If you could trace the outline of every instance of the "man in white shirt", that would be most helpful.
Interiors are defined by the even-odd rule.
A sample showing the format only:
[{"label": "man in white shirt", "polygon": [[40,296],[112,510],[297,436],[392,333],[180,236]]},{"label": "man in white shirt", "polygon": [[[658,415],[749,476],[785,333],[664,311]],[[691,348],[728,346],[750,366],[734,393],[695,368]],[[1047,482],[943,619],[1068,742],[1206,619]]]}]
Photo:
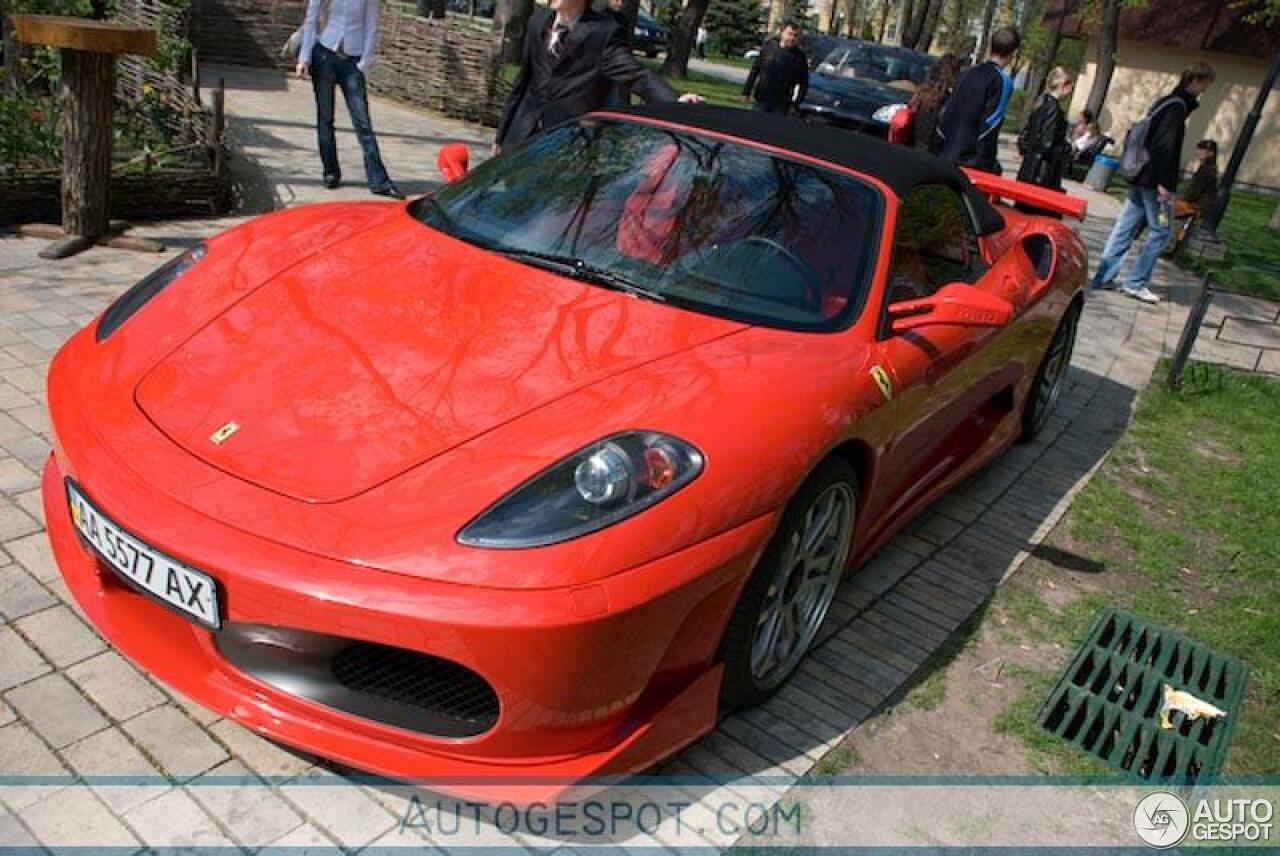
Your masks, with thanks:
[{"label": "man in white shirt", "polygon": [[317,105],[317,132],[325,186],[330,189],[337,188],[341,181],[334,127],[335,86],[341,87],[354,129],[362,149],[368,185],[372,193],[399,199],[405,198],[391,180],[382,161],[370,119],[365,74],[372,62],[376,45],[379,5],[378,0],[309,0],[303,27],[297,70],[299,77],[311,76]]}]

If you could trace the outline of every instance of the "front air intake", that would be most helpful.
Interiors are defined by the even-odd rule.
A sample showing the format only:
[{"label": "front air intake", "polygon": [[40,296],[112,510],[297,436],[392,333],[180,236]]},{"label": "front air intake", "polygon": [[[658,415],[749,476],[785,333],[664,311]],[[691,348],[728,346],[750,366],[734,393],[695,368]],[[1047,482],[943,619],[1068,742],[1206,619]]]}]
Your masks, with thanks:
[{"label": "front air intake", "polygon": [[480,675],[459,663],[421,652],[364,641],[297,630],[256,625],[228,625],[214,636],[219,650],[230,663],[248,675],[291,695],[372,721],[428,735],[454,739],[478,736],[493,728],[499,716],[499,702],[495,691]]}]

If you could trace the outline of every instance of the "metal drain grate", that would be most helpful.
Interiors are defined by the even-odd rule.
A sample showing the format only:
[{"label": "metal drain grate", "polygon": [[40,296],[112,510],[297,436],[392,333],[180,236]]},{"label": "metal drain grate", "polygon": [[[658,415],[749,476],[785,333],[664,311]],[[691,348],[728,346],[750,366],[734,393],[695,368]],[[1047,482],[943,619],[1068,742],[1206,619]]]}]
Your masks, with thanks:
[{"label": "metal drain grate", "polygon": [[[1037,725],[1109,766],[1144,779],[1192,779],[1212,775],[1220,769],[1242,700],[1247,670],[1239,660],[1215,652],[1171,630],[1150,624],[1122,610],[1107,608],[1100,613],[1075,656],[1071,660],[1036,715]],[[1172,713],[1170,730],[1161,728],[1160,716],[1164,685],[1187,692],[1227,712],[1225,717],[1190,720],[1181,712]]]}]

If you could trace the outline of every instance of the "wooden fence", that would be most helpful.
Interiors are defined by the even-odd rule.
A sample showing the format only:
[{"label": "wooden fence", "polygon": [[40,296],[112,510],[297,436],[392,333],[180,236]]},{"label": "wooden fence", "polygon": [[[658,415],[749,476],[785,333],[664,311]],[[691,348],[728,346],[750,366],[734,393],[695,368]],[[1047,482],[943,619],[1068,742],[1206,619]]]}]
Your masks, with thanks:
[{"label": "wooden fence", "polygon": [[[223,137],[224,122],[221,93],[211,93],[210,104],[205,105],[193,77],[189,79],[183,74],[181,45],[189,26],[183,8],[154,0],[118,0],[115,16],[122,21],[159,30],[162,46],[174,46],[172,67],[164,67],[142,57],[118,56],[116,66],[116,98],[120,104],[139,104],[151,100],[164,106],[170,140],[162,151],[138,153],[131,161],[115,163],[111,179],[111,217],[119,219],[150,220],[184,216],[207,216],[224,212],[229,204],[230,183]],[[14,172],[0,175],[0,225],[60,220],[60,176],[55,172]]]},{"label": "wooden fence", "polygon": [[[412,3],[382,2],[377,55],[367,82],[371,91],[399,101],[473,121],[496,124],[506,89],[501,79],[502,34],[493,32],[488,21],[453,14],[443,19],[426,19],[413,14]],[[202,61],[284,69],[293,67],[296,58],[280,56],[280,47],[304,19],[306,0],[192,0],[190,33]]]}]

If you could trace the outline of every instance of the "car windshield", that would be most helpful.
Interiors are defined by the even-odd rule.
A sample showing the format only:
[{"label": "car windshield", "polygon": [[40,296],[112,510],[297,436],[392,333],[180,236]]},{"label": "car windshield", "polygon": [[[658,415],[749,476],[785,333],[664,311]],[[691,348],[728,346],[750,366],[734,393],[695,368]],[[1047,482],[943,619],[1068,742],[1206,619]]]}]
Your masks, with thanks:
[{"label": "car windshield", "polygon": [[832,51],[818,67],[820,73],[838,77],[869,80],[878,83],[909,82],[915,84],[923,82],[933,58],[903,50],[871,45],[850,45],[839,47]]},{"label": "car windshield", "polygon": [[413,215],[432,229],[523,262],[604,287],[710,314],[761,325],[810,330],[842,327],[859,307],[874,263],[881,197],[874,187],[853,177],[745,145],[637,122],[588,119],[555,128],[481,165],[467,176],[414,204]]}]

